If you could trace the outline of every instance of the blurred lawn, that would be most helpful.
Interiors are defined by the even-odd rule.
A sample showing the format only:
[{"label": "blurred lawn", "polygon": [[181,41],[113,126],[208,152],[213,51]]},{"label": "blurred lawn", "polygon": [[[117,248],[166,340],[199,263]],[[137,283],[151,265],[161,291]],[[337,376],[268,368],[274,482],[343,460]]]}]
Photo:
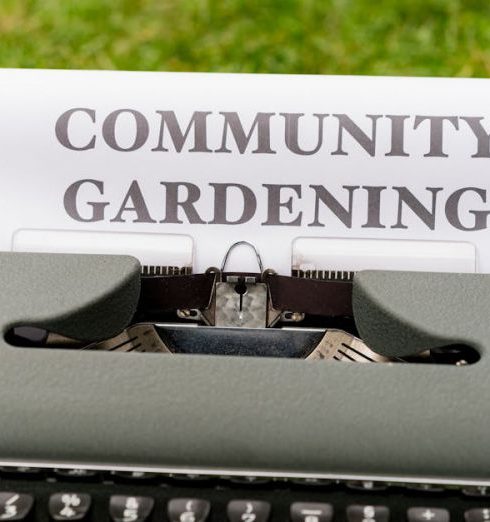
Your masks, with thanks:
[{"label": "blurred lawn", "polygon": [[372,74],[386,74],[490,77],[490,2],[486,0],[276,0],[0,0],[0,67],[90,68],[142,70],[228,71],[245,72]]}]

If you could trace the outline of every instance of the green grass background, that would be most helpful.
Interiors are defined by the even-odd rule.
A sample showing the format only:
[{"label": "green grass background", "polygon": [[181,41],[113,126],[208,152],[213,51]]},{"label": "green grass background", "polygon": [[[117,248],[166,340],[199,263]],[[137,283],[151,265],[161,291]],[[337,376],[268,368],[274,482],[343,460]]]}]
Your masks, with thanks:
[{"label": "green grass background", "polygon": [[0,67],[80,68],[146,70],[356,74],[457,76],[486,77],[490,75],[490,1],[470,0],[277,0],[0,0]]}]

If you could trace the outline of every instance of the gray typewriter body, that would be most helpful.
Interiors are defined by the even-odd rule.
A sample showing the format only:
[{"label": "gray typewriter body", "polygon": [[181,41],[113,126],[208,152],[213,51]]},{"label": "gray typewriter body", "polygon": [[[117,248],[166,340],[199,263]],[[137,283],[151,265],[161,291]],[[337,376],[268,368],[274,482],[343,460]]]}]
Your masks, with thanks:
[{"label": "gray typewriter body", "polygon": [[[486,318],[490,305],[490,276],[416,273],[361,272],[354,278],[353,303],[356,322],[364,340],[379,353],[399,357],[424,348],[460,341],[475,347],[482,359],[468,367],[383,364],[364,365],[325,363],[297,360],[189,355],[164,356],[153,354],[93,352],[13,347],[0,340],[0,462],[4,465],[148,470],[209,474],[364,479],[454,484],[490,484],[488,438],[490,431],[490,325]],[[140,266],[135,259],[127,257],[26,254],[0,254],[0,320],[3,333],[16,324],[31,324],[87,339],[104,339],[119,332],[131,318],[138,299]]]}]

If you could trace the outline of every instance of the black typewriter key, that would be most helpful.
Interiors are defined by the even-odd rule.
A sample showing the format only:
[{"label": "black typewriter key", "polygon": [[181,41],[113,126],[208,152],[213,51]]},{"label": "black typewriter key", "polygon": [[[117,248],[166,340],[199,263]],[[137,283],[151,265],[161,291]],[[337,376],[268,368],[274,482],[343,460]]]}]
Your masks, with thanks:
[{"label": "black typewriter key", "polygon": [[475,508],[466,511],[464,515],[466,522],[483,522],[490,521],[490,508]]},{"label": "black typewriter key", "polygon": [[31,495],[12,492],[0,492],[0,520],[17,521],[24,520],[29,514],[32,508],[35,499]]},{"label": "black typewriter key", "polygon": [[389,522],[389,509],[387,506],[373,505],[353,505],[347,507],[347,518],[348,522]]},{"label": "black typewriter key", "polygon": [[291,522],[330,522],[333,518],[333,508],[331,504],[321,503],[310,503],[296,502],[291,505],[290,512],[290,516]]},{"label": "black typewriter key", "polygon": [[188,498],[178,498],[168,501],[167,511],[170,522],[205,522],[210,512],[210,504],[207,500]]},{"label": "black typewriter key", "polygon": [[450,514],[448,510],[440,508],[422,507],[414,507],[408,509],[407,514],[407,518],[408,522],[450,522]]},{"label": "black typewriter key", "polygon": [[462,489],[462,493],[467,496],[476,497],[486,497],[490,496],[490,488],[486,486],[467,486]]},{"label": "black typewriter key", "polygon": [[111,518],[114,522],[144,522],[149,516],[152,511],[154,504],[154,499],[150,497],[118,495],[114,495],[110,497],[109,510]]},{"label": "black typewriter key", "polygon": [[229,522],[265,522],[269,519],[271,508],[270,504],[264,501],[250,500],[233,500],[228,503],[227,512]]},{"label": "black typewriter key", "polygon": [[57,493],[50,496],[48,505],[49,513],[52,519],[59,521],[81,520],[85,517],[89,510],[91,505],[91,499],[90,495],[81,493],[71,493]]}]

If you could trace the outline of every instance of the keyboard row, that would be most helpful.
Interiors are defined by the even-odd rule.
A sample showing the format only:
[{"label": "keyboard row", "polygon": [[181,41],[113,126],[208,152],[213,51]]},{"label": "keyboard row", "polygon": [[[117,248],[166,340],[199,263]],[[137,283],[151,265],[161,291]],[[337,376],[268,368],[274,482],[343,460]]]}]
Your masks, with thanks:
[{"label": "keyboard row", "polygon": [[[93,499],[88,493],[58,492],[50,495],[47,506],[50,518],[57,522],[79,521],[88,518]],[[149,496],[110,495],[107,508],[112,522],[148,522],[156,501]],[[173,498],[168,501],[166,511],[169,522],[206,522],[212,509],[211,501],[200,498]],[[271,516],[272,507],[269,501],[249,499],[236,499],[228,502],[226,509],[228,522],[268,522]],[[23,522],[27,520],[33,509],[35,500],[32,494],[10,491],[0,493],[0,521]],[[290,522],[332,522],[336,515],[332,504],[317,502],[293,502],[290,506]],[[383,505],[368,505],[355,504],[347,506],[341,517],[349,522],[390,522],[390,507]],[[406,510],[406,522],[450,522],[451,518],[449,510],[440,507],[414,506]],[[490,521],[490,508],[470,508],[464,512],[465,522],[481,522]]]},{"label": "keyboard row", "polygon": [[443,493],[449,489],[453,492],[460,491],[463,496],[472,497],[490,498],[490,486],[483,485],[479,486],[474,485],[448,488],[442,485],[418,483],[392,483],[364,480],[339,481],[335,480],[310,478],[285,479],[250,476],[212,476],[185,474],[165,474],[149,472],[131,471],[98,471],[78,468],[60,469],[47,469],[28,467],[0,467],[0,479],[16,477],[24,479],[32,478],[36,480],[49,479],[82,481],[93,482],[106,481],[140,483],[169,483],[192,482],[198,483],[215,482],[230,483],[262,487],[267,484],[279,485],[283,484],[309,487],[332,488],[344,488],[355,491],[376,492],[389,491],[393,489],[403,489],[431,494]]}]

